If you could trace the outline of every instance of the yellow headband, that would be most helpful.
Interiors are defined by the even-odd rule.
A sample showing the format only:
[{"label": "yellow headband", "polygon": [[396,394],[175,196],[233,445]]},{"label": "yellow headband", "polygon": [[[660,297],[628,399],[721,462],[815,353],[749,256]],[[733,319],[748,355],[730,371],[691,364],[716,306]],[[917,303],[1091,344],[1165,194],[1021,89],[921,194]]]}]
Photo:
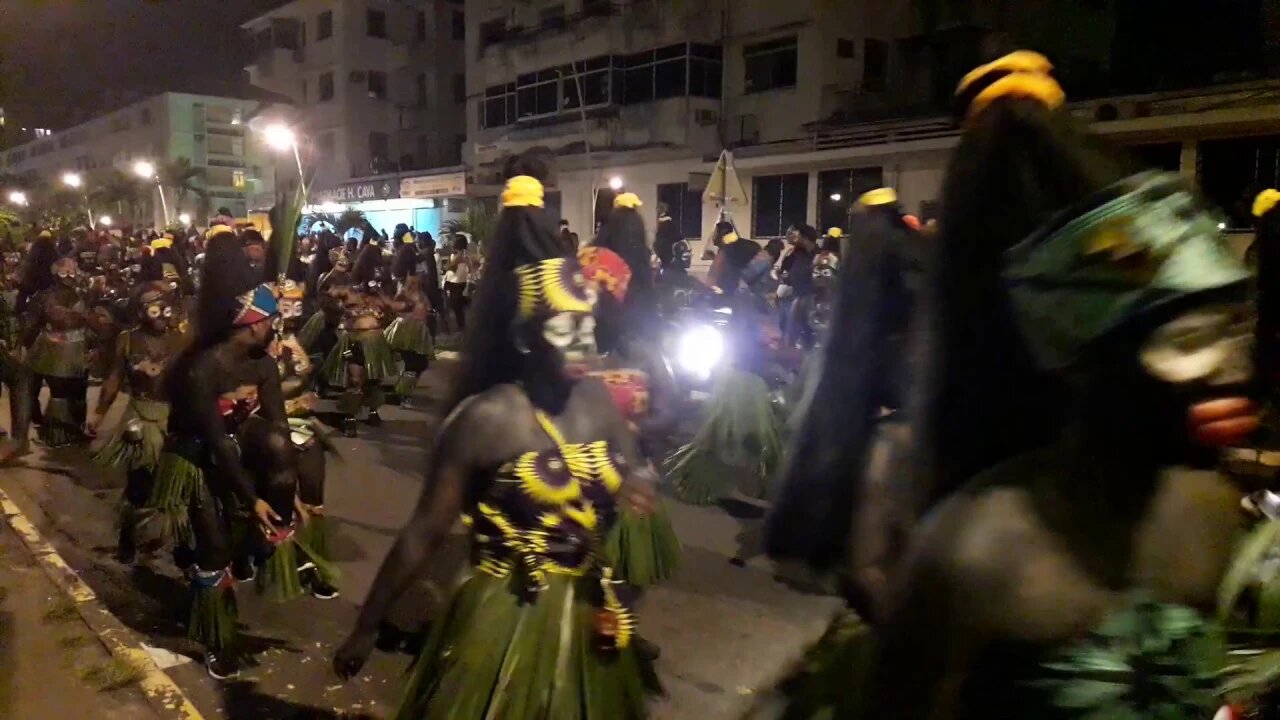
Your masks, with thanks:
[{"label": "yellow headband", "polygon": [[206,233],[206,240],[222,233],[234,233],[232,228],[224,224],[215,224],[210,227]]},{"label": "yellow headband", "polygon": [[896,203],[898,199],[895,190],[889,187],[884,187],[869,191],[861,195],[858,199],[858,204],[865,206],[873,206],[891,204]]},{"label": "yellow headband", "polygon": [[1060,85],[1051,76],[1025,73],[1012,73],[1001,78],[982,90],[969,104],[966,114],[966,121],[971,121],[996,99],[1009,96],[1025,97],[1037,100],[1050,109],[1056,109],[1062,106],[1065,101],[1065,94]]},{"label": "yellow headband", "polygon": [[533,177],[521,175],[510,178],[506,183],[502,196],[502,207],[544,207],[544,191],[542,183]]},{"label": "yellow headband", "polygon": [[728,245],[733,243],[737,241],[740,237],[734,232],[729,232],[724,235],[721,240],[723,245]]},{"label": "yellow headband", "polygon": [[38,238],[47,238],[52,239],[52,234],[49,230],[44,230],[39,233]]},{"label": "yellow headband", "polygon": [[1280,192],[1275,189],[1266,189],[1259,193],[1254,200],[1252,207],[1252,213],[1254,217],[1260,218],[1268,213],[1280,200]]},{"label": "yellow headband", "polygon": [[402,236],[401,241],[406,244],[411,244],[415,243],[415,239],[412,233],[407,232]]},{"label": "yellow headband", "polygon": [[839,238],[843,236],[843,232],[841,228],[836,227],[832,227],[827,230],[826,236],[835,238]]},{"label": "yellow headband", "polygon": [[635,193],[628,192],[617,195],[614,200],[613,206],[616,208],[626,208],[633,209],[643,206],[642,202]]},{"label": "yellow headband", "polygon": [[166,248],[171,248],[173,244],[173,239],[170,237],[162,237],[151,240],[150,244],[150,249],[155,250]]},{"label": "yellow headband", "polygon": [[549,259],[516,268],[519,292],[518,315],[524,320],[544,315],[566,312],[590,313],[594,307],[594,298],[587,287],[577,260],[563,257]]},{"label": "yellow headband", "polygon": [[1039,53],[1027,50],[1018,50],[972,70],[963,77],[957,86],[956,94],[960,94],[967,88],[982,77],[993,71],[1006,71],[1013,74],[1022,73],[1042,75],[1048,75],[1054,67],[1047,58]]}]

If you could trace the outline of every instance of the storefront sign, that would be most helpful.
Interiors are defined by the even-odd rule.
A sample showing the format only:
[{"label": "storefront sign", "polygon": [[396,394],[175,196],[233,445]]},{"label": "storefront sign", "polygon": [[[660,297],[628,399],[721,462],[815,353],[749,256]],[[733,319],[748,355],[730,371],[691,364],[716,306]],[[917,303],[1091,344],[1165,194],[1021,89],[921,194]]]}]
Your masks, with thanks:
[{"label": "storefront sign", "polygon": [[400,196],[404,198],[435,198],[463,196],[466,192],[466,176],[465,171],[445,174],[407,178],[400,182]]},{"label": "storefront sign", "polygon": [[392,199],[400,197],[400,183],[394,179],[372,181],[346,184],[335,189],[318,191],[314,202],[321,203],[327,203],[348,204],[369,201]]}]

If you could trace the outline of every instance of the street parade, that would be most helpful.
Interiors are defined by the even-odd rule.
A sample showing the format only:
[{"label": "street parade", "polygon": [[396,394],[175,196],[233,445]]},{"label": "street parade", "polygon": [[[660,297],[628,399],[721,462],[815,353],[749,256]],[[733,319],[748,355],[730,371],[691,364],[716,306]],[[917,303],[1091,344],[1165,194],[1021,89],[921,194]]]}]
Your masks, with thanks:
[{"label": "street parade", "polygon": [[[0,679],[0,718],[360,718],[370,720],[842,720],[847,719],[1280,720],[1280,288],[1280,142],[1266,113],[1279,86],[1222,85],[1102,97],[1088,81],[1101,72],[1043,32],[1044,53],[965,22],[986,13],[925,3],[891,47],[821,35],[863,85],[812,94],[842,107],[785,138],[767,129],[786,108],[751,98],[802,85],[818,65],[778,32],[821,34],[856,14],[839,3],[806,3],[794,23],[732,31],[756,16],[715,3],[716,45],[698,44],[701,4],[576,2],[541,8],[538,32],[454,0],[334,1],[303,17],[295,0],[232,12],[255,40],[248,79],[275,97],[218,115],[214,96],[170,92],[138,122],[175,128],[172,148],[67,165],[49,178],[22,164],[78,131],[35,129],[33,146],[0,142]],[[648,12],[687,20],[680,44],[521,72],[500,85],[485,48],[547,41],[538,34],[630,17],[642,29]],[[399,105],[398,131],[426,132],[403,113],[427,112],[438,80],[394,71],[446,36],[467,70],[454,75],[454,139],[359,130],[347,136],[305,113],[306,103],[384,101],[404,85],[419,103]],[[390,74],[309,55],[334,35],[402,43]],[[633,105],[652,102],[651,129],[672,121],[669,98],[697,104],[678,140],[704,152],[676,157],[671,140],[642,139]],[[1253,5],[1226,15],[1266,19],[1240,41],[1280,54],[1280,12]],[[928,119],[880,112],[905,77],[927,88]],[[1121,39],[1136,37],[1124,0],[1114,10],[1108,73],[1123,80]],[[351,137],[399,163],[344,168]],[[287,104],[272,73],[319,62]],[[425,165],[412,155],[439,141],[464,148]],[[1109,10],[1083,6],[1050,14],[1071,23]],[[1150,41],[1167,58],[1187,50]]]}]

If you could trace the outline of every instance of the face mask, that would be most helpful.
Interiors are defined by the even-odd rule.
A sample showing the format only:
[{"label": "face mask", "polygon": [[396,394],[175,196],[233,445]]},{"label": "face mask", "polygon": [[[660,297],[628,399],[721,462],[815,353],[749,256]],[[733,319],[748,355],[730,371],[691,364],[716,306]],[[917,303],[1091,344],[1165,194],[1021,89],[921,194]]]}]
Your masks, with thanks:
[{"label": "face mask", "polygon": [[552,316],[543,323],[542,334],[543,341],[560,356],[565,363],[582,363],[595,355],[595,319],[590,314],[562,312]]}]

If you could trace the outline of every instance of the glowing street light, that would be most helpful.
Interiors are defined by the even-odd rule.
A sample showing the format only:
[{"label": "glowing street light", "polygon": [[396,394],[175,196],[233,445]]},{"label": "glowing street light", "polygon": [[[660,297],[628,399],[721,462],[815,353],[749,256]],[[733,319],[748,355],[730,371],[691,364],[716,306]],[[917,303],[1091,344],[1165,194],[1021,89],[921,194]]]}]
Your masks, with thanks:
[{"label": "glowing street light", "polygon": [[842,199],[842,195],[839,193],[832,193],[829,198],[833,201],[838,202]]},{"label": "glowing street light", "polygon": [[609,188],[616,192],[623,188],[623,179],[619,176],[612,176],[608,181]]},{"label": "glowing street light", "polygon": [[285,152],[292,151],[294,156],[299,176],[300,189],[305,197],[307,191],[305,183],[305,176],[298,147],[298,136],[294,130],[284,124],[278,123],[265,127],[262,132],[264,144],[278,152]]},{"label": "glowing street light", "polygon": [[187,213],[181,213],[178,217],[180,223],[185,226],[189,226],[191,223],[191,215]]},{"label": "glowing street light", "polygon": [[73,188],[79,188],[83,186],[83,177],[77,173],[69,172],[62,175],[62,182],[67,186]]},{"label": "glowing street light", "polygon": [[134,162],[133,169],[135,174],[144,179],[154,179],[156,176],[156,169],[154,164],[148,161],[142,160]]},{"label": "glowing street light", "polygon": [[22,206],[26,206],[28,203],[28,199],[25,193],[20,191],[11,191],[8,196],[9,201],[15,205]]},{"label": "glowing street light", "polygon": [[98,220],[99,224],[105,227],[109,227],[113,224],[113,219],[108,215],[102,215]]}]

